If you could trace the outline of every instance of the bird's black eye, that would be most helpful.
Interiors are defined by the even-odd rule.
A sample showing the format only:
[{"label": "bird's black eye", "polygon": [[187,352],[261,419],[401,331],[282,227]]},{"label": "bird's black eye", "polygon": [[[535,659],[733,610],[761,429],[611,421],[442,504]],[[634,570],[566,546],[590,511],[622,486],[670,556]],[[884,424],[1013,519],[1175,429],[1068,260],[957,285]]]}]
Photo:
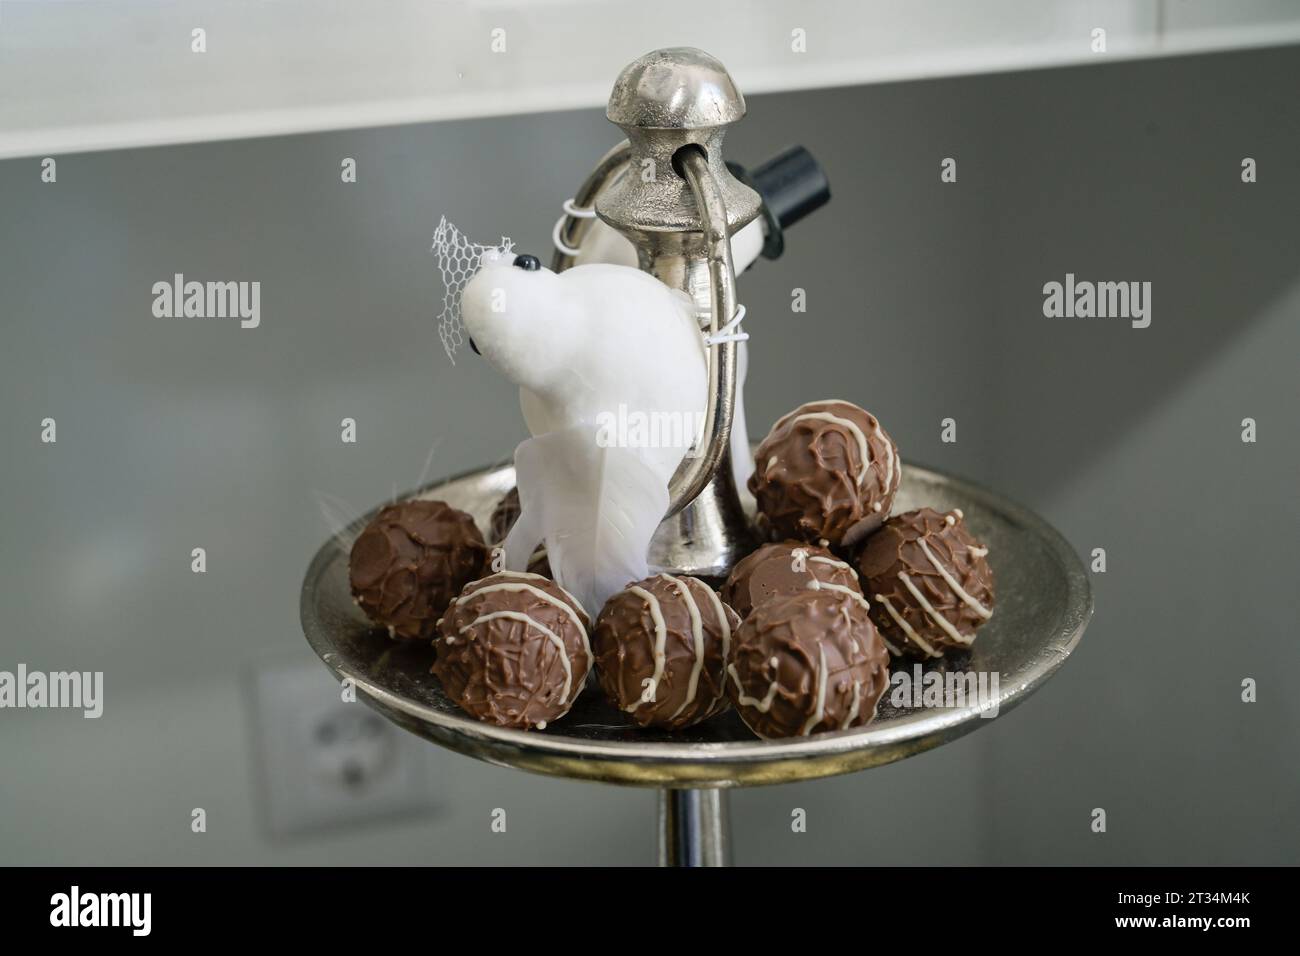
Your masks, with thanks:
[{"label": "bird's black eye", "polygon": [[538,258],[532,255],[525,254],[516,256],[512,264],[526,271],[536,271],[541,268],[541,264]]}]

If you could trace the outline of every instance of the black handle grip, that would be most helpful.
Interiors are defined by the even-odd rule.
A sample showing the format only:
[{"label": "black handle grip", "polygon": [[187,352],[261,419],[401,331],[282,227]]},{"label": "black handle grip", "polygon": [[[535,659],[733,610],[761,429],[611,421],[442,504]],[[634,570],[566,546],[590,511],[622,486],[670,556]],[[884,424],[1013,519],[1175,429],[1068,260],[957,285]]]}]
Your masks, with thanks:
[{"label": "black handle grip", "polygon": [[824,170],[808,150],[795,144],[750,170],[733,163],[726,163],[732,174],[759,193],[763,203],[763,214],[768,228],[762,254],[765,258],[774,259],[780,256],[784,247],[784,230],[826,204],[830,198],[830,185]]}]

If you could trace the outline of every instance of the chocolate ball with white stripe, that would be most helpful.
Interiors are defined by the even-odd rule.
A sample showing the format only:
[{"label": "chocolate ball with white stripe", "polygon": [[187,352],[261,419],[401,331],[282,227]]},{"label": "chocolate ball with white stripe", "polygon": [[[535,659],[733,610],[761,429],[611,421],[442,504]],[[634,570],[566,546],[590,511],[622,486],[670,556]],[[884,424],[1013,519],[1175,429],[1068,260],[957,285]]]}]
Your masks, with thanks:
[{"label": "chocolate ball with white stripe", "polygon": [[738,628],[728,668],[728,693],[741,718],[757,735],[766,739],[792,737],[852,728],[870,722],[889,683],[889,653],[871,620],[867,599],[850,591],[808,589],[759,604]]},{"label": "chocolate ball with white stripe", "polygon": [[518,729],[543,728],[567,713],[581,690],[593,660],[588,638],[590,620],[575,598],[553,581],[533,573],[505,571],[468,583],[440,620],[434,671],[449,698],[475,719]]},{"label": "chocolate ball with white stripe", "polygon": [[829,550],[800,541],[785,541],[763,545],[736,564],[721,591],[722,598],[743,620],[757,605],[778,597],[787,596],[812,588],[845,589],[857,594],[862,595],[857,573],[851,565],[835,557]]},{"label": "chocolate ball with white stripe", "polygon": [[640,725],[680,730],[722,712],[728,705],[725,686],[725,667],[739,619],[710,586],[695,578],[660,574],[637,582],[610,598],[599,615],[593,635],[597,677],[606,696]]},{"label": "chocolate ball with white stripe", "polygon": [[895,443],[872,414],[848,401],[832,400],[806,403],[779,419],[755,451],[755,470],[747,485],[757,500],[761,524],[776,538],[793,538],[836,546],[852,546],[880,526],[888,515],[901,478],[901,464]]},{"label": "chocolate ball with white stripe", "polygon": [[868,539],[858,559],[863,582],[873,606],[872,617],[894,654],[920,658],[938,658],[949,652],[968,648],[974,641],[977,629],[991,617],[994,605],[994,576],[987,560],[988,550],[969,531],[959,508],[945,514],[927,507],[891,518]]}]

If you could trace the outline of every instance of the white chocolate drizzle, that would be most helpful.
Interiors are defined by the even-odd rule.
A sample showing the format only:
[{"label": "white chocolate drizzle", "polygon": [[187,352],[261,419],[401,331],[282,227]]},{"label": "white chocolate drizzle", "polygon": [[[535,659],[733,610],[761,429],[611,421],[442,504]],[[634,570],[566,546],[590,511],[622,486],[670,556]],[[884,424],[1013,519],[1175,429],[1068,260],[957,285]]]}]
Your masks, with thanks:
[{"label": "white chocolate drizzle", "polygon": [[655,627],[655,634],[652,649],[654,664],[653,674],[642,681],[643,692],[638,700],[623,709],[627,712],[633,712],[643,704],[654,702],[658,684],[662,676],[666,662],[665,652],[666,626],[658,599],[646,589],[634,585],[627,589],[646,601]]},{"label": "white chocolate drizzle", "polygon": [[520,582],[499,582],[476,590],[467,595],[463,594],[452,601],[453,606],[464,600],[478,595],[497,591],[530,593],[565,612],[579,630],[585,630],[585,626],[573,607],[565,601],[554,596],[539,588],[529,584]]},{"label": "white chocolate drizzle", "polygon": [[761,699],[747,696],[735,665],[730,663],[727,669],[737,688],[737,702],[742,705],[752,707],[762,713],[767,713],[773,704],[779,685],[779,681],[776,677],[771,681],[766,695]]},{"label": "white chocolate drizzle", "polygon": [[845,427],[852,432],[859,446],[861,461],[855,477],[855,482],[858,487],[862,486],[869,470],[870,463],[869,448],[865,434],[861,430],[854,422],[831,414],[827,412],[812,412],[797,416],[793,421],[813,419],[822,420]]},{"label": "white chocolate drizzle", "polygon": [[686,696],[681,705],[670,715],[670,719],[676,718],[690,704],[694,701],[698,687],[698,683],[704,660],[704,646],[703,627],[698,605],[695,600],[688,584],[681,579],[662,573],[660,577],[672,583],[685,602],[691,621],[694,659]]},{"label": "white chocolate drizzle", "polygon": [[718,619],[721,633],[722,651],[722,658],[725,660],[729,658],[729,654],[731,639],[731,625],[724,606],[716,591],[704,584],[706,592],[710,598]]},{"label": "white chocolate drizzle", "polygon": [[[586,612],[574,596],[557,582],[552,579],[540,574],[524,571],[507,571],[499,571],[492,575],[469,582],[465,587],[466,591],[473,586],[495,577],[509,577],[530,580],[543,581],[551,584],[569,600],[582,616],[584,620],[589,620]],[[463,593],[456,599],[472,597],[472,593]],[[546,551],[545,547],[539,547],[535,553],[542,553]]]},{"label": "white chocolate drizzle", "polygon": [[[882,603],[890,616],[910,640],[914,643],[929,656],[934,657],[940,656],[928,643],[924,641],[906,621],[901,617],[886,596],[877,593],[876,599]],[[896,657],[900,652],[886,642],[886,645]]]},{"label": "white chocolate drizzle", "polygon": [[849,712],[841,723],[839,729],[843,730],[849,728],[857,717],[860,711],[861,697],[860,698],[861,682],[855,679],[852,686],[852,704]]},{"label": "white chocolate drizzle", "polygon": [[807,589],[814,590],[822,590],[833,591],[856,596],[858,595],[853,589],[847,586],[834,583],[821,581],[814,577],[810,577],[806,585]]},{"label": "white chocolate drizzle", "polygon": [[820,402],[811,402],[805,403],[781,419],[777,425],[813,419],[826,421],[843,427],[850,431],[859,447],[860,455],[860,465],[856,479],[857,486],[861,487],[869,470],[871,459],[867,436],[854,421],[834,415],[827,411],[802,412],[804,409],[814,405],[851,405],[841,400],[827,400]]},{"label": "white chocolate drizzle", "polygon": [[816,682],[816,701],[814,710],[801,729],[800,736],[808,736],[814,726],[821,722],[824,716],[827,687],[828,679],[824,645],[818,644],[819,664]]},{"label": "white chocolate drizzle", "polygon": [[836,567],[842,568],[851,572],[856,579],[856,573],[848,563],[832,557],[814,555],[807,558],[808,563],[821,563]]},{"label": "white chocolate drizzle", "polygon": [[968,550],[970,555],[974,557],[986,557],[989,553],[988,547],[972,546]]},{"label": "white chocolate drizzle", "polygon": [[961,634],[951,623],[947,618],[938,612],[905,572],[899,572],[898,577],[924,610],[927,615],[956,642],[965,645],[973,644],[974,636],[968,637]]},{"label": "white chocolate drizzle", "polygon": [[[588,637],[584,610],[581,618],[575,608],[576,600],[557,584],[555,585],[573,604],[569,603],[550,594],[544,590],[527,583],[514,581],[500,581],[472,591],[464,592],[450,603],[453,607],[478,595],[496,591],[529,593],[564,612],[574,624],[580,633],[589,669],[594,661]],[[536,580],[550,581],[543,576],[522,572],[504,572],[504,574]]]},{"label": "white chocolate drizzle", "polygon": [[523,623],[540,631],[557,647],[565,675],[565,680],[561,701],[567,701],[572,687],[572,670],[567,650],[562,639],[550,629],[526,614],[516,611],[504,610],[489,613],[478,617],[468,624],[459,629],[459,633],[463,634],[479,624],[498,619],[509,619]]},{"label": "white chocolate drizzle", "polygon": [[966,592],[941,563],[937,561],[926,545],[924,538],[918,538],[917,543],[927,559],[958,597],[971,608],[981,617],[986,620],[991,618],[992,612]]},{"label": "white chocolate drizzle", "polygon": [[[820,587],[838,591],[843,593],[863,608],[863,610],[870,611],[870,605],[866,598],[859,592],[845,586],[832,585],[825,582],[820,582]],[[810,583],[809,588],[813,587]]]},{"label": "white chocolate drizzle", "polygon": [[[891,443],[888,438],[882,435],[883,429],[873,415],[873,433],[878,435],[884,447],[885,472],[881,489],[882,494],[888,495],[893,478],[895,465],[895,454]],[[879,510],[879,501],[875,510]]]},{"label": "white chocolate drizzle", "polygon": [[[718,619],[721,635],[721,658],[724,662],[728,660],[731,640],[731,626],[725,608],[716,592],[710,587],[704,585],[705,590],[710,598]],[[725,694],[725,680],[719,682],[718,693],[714,701],[715,705]]]}]

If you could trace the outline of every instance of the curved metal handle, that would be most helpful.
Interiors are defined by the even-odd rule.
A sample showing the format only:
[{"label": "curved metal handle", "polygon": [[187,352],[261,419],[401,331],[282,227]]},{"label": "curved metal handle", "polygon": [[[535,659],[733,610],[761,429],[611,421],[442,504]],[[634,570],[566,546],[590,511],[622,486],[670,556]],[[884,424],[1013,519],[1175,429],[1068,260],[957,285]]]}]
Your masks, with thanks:
[{"label": "curved metal handle", "polygon": [[[630,143],[625,139],[610,149],[601,159],[574,196],[574,204],[579,207],[592,208],[596,197],[608,182],[612,182],[627,166],[630,156]],[[562,242],[571,249],[578,248],[591,220],[575,217],[566,213],[561,224],[559,235]],[[574,264],[574,257],[556,248],[552,258],[552,271],[560,273]]]},{"label": "curved metal handle", "polygon": [[[670,517],[692,502],[707,485],[727,455],[734,412],[737,377],[737,342],[728,341],[710,346],[708,376],[709,401],[698,454],[684,459],[669,483],[670,501],[666,517]],[[678,150],[675,158],[695,200],[702,228],[710,281],[711,302],[709,330],[712,335],[736,313],[735,278],[727,226],[726,207],[703,150],[697,145],[687,145]]]},{"label": "curved metal handle", "polygon": [[[697,455],[685,458],[669,482],[670,503],[665,518],[673,516],[692,502],[707,485],[727,455],[734,412],[737,371],[736,341],[709,346],[708,403]],[[678,166],[694,197],[702,228],[710,281],[710,309],[709,334],[716,334],[720,325],[730,320],[736,310],[735,278],[728,233],[726,207],[703,150],[696,145],[683,146],[677,153]],[[632,154],[627,139],[606,152],[573,199],[578,207],[591,207],[604,187],[624,171]],[[590,221],[565,214],[558,235],[569,248],[578,247]],[[573,265],[574,257],[556,249],[552,259],[552,271],[561,272]]]}]

